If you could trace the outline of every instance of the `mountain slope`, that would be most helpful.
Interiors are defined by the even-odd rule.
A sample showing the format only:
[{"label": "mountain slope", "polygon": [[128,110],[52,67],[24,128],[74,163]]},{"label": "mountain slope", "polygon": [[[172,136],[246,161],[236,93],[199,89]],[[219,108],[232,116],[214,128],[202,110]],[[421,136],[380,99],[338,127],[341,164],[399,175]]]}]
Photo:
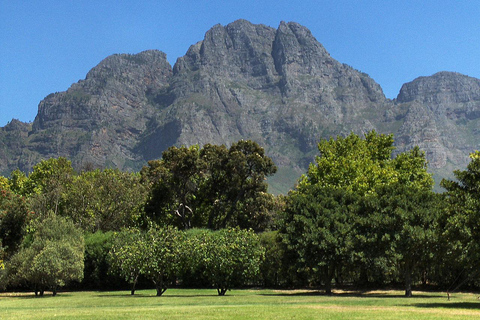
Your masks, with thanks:
[{"label": "mountain slope", "polygon": [[0,130],[0,171],[6,174],[17,167],[27,171],[42,158],[67,156],[78,169],[86,165],[118,167],[122,169],[137,170],[149,160],[160,157],[163,150],[172,145],[186,145],[211,143],[228,145],[240,139],[253,139],[261,144],[279,167],[279,173],[270,180],[275,192],[286,192],[313,159],[319,139],[355,132],[359,134],[373,129],[385,133],[394,133],[399,151],[409,149],[416,144],[425,149],[432,168],[443,175],[465,165],[468,153],[478,146],[479,80],[458,74],[442,72],[430,77],[421,77],[403,86],[396,100],[386,99],[379,85],[367,75],[333,59],[307,28],[295,23],[282,22],[277,29],[240,20],[225,26],[217,25],[207,31],[203,40],[191,46],[185,56],[179,58],[172,69],[164,53],[154,50],[132,55],[121,54],[107,57],[87,74],[86,79],[72,85],[67,91],[49,95],[40,102],[38,114],[32,125],[13,121]]}]

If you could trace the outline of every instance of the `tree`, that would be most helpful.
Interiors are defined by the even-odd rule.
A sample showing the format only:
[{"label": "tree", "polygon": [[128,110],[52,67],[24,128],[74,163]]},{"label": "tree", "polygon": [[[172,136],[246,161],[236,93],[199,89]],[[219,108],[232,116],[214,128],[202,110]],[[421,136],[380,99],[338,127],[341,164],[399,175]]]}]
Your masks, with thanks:
[{"label": "tree", "polygon": [[189,257],[189,266],[193,271],[200,270],[208,281],[217,288],[218,295],[222,296],[232,287],[245,284],[249,280],[253,279],[258,275],[261,262],[264,256],[264,250],[261,246],[257,235],[251,230],[245,230],[228,228],[216,231],[205,230],[193,233],[188,239],[187,245]]},{"label": "tree", "polygon": [[154,220],[175,225],[183,229],[188,229],[192,227],[192,220],[194,217],[193,204],[195,200],[200,178],[202,172],[198,146],[193,146],[189,147],[171,147],[164,151],[161,160],[157,160],[149,161],[148,166],[143,168],[141,172],[145,182],[151,186],[152,193],[147,204],[147,211]]},{"label": "tree", "polygon": [[145,260],[142,262],[141,273],[154,282],[157,292],[157,296],[161,296],[167,289],[169,284],[177,275],[181,267],[181,250],[183,242],[184,233],[183,233],[172,227],[159,228],[153,225],[145,234],[145,244],[144,251]]},{"label": "tree", "polygon": [[[427,171],[427,165],[424,154],[417,147],[409,152],[399,154],[395,159],[390,156],[393,150],[393,135],[380,135],[372,130],[362,139],[353,133],[346,137],[321,141],[318,146],[321,155],[316,157],[316,163],[310,164],[307,174],[302,176],[296,189],[291,194],[285,210],[281,234],[300,267],[313,275],[317,274],[323,278],[327,293],[331,290],[329,286],[334,275],[338,276],[343,265],[360,266],[360,273],[371,266],[376,261],[387,260],[391,263],[399,263],[405,277],[406,291],[407,295],[411,294],[411,276],[416,266],[409,264],[413,256],[409,254],[410,246],[416,245],[421,246],[427,241],[433,241],[432,232],[420,237],[415,231],[425,226],[426,221],[430,221],[435,226],[436,215],[432,213],[423,219],[418,216],[425,213],[415,209],[415,204],[432,199],[433,179]],[[392,247],[379,247],[379,241],[388,238]],[[406,226],[403,232],[398,233],[397,225],[390,221],[401,222]],[[395,248],[395,256],[403,259],[391,259],[389,248]],[[376,206],[365,205],[369,201],[373,202],[382,200],[382,205]],[[406,201],[400,202],[395,192],[401,192],[399,197]],[[411,195],[417,197],[406,202]],[[398,208],[401,202],[404,210]],[[318,276],[314,280],[320,280]]]},{"label": "tree", "polygon": [[33,171],[29,176],[27,180],[22,182],[22,175],[16,175],[16,183],[19,184],[18,188],[21,188],[21,194],[29,197],[32,210],[40,215],[47,215],[51,211],[55,214],[59,214],[63,212],[64,198],[67,191],[73,180],[75,173],[70,161],[65,158],[61,158],[44,160],[34,166]]},{"label": "tree", "polygon": [[165,151],[161,160],[150,161],[148,167],[144,167],[141,173],[144,181],[151,186],[151,193],[146,208],[147,213],[158,222],[174,225],[182,229],[207,227],[213,229],[238,226],[245,228],[265,229],[270,222],[271,214],[275,201],[274,197],[267,193],[266,177],[275,173],[276,168],[271,159],[265,155],[264,150],[255,142],[242,140],[233,144],[228,150],[226,146],[205,145],[201,150],[196,146],[188,148],[184,147],[178,148],[172,147]]},{"label": "tree", "polygon": [[370,246],[376,250],[376,255],[372,249],[370,254],[377,258],[385,258],[389,265],[393,266],[405,283],[405,296],[412,297],[412,285],[414,274],[418,275],[424,266],[440,253],[438,249],[441,229],[439,227],[440,216],[439,203],[439,197],[430,189],[419,189],[407,184],[398,182],[393,184],[382,186],[377,189],[377,198],[371,197],[366,201],[371,205],[365,208],[369,213],[363,229],[367,230],[364,235],[371,241]]},{"label": "tree", "polygon": [[111,272],[118,274],[131,284],[131,295],[134,295],[137,282],[143,266],[143,264],[147,257],[146,257],[144,237],[143,233],[138,229],[125,229],[115,234],[113,245],[109,253],[109,261],[111,269]]},{"label": "tree", "polygon": [[140,175],[135,173],[123,172],[117,169],[104,169],[84,172],[74,178],[72,183],[68,188],[68,192],[64,195],[65,214],[72,218],[74,222],[85,230],[92,232],[100,231],[118,231],[125,227],[133,227],[138,224],[143,214],[143,207],[146,200],[147,191],[144,185],[140,181]]},{"label": "tree", "polygon": [[[471,161],[467,166],[466,170],[454,170],[455,180],[451,180],[443,179],[440,185],[446,189],[445,198],[446,204],[445,231],[443,237],[445,242],[451,243],[450,249],[451,255],[447,259],[462,263],[461,271],[472,269],[474,274],[478,274],[477,272],[480,261],[480,229],[478,228],[480,217],[480,151],[476,151],[470,154]],[[472,277],[472,274],[467,277]]]},{"label": "tree", "polygon": [[52,215],[41,221],[36,221],[32,227],[35,231],[25,238],[22,248],[14,255],[9,263],[9,274],[13,283],[19,283],[26,282],[34,286],[35,295],[39,292],[42,296],[45,290],[51,289],[55,297],[58,287],[63,286],[70,281],[79,281],[83,278],[84,258],[84,240],[81,231],[75,227],[72,223],[63,218]]},{"label": "tree", "polygon": [[14,193],[9,190],[2,189],[4,190],[0,190],[0,242],[5,250],[5,255],[9,257],[16,252],[25,234],[25,228],[33,215],[28,208],[25,198]]},{"label": "tree", "polygon": [[312,278],[313,282],[323,282],[327,295],[332,293],[331,283],[335,276],[339,277],[343,267],[354,262],[355,253],[356,229],[355,220],[358,213],[358,197],[354,192],[340,188],[323,187],[319,185],[311,185],[304,188],[302,192],[292,193],[288,201],[283,217],[284,223],[280,231],[289,250],[295,252],[298,258],[296,267]]},{"label": "tree", "polygon": [[265,153],[264,149],[255,142],[250,140],[240,140],[228,149],[222,146],[205,145],[200,152],[200,156],[208,168],[205,182],[202,186],[200,198],[204,200],[203,207],[208,217],[208,228],[215,229],[238,226],[245,229],[252,228],[256,230],[264,230],[269,221],[269,213],[274,207],[275,200],[272,195],[267,193],[268,186],[266,182],[266,177],[273,175],[277,169],[272,160]]}]

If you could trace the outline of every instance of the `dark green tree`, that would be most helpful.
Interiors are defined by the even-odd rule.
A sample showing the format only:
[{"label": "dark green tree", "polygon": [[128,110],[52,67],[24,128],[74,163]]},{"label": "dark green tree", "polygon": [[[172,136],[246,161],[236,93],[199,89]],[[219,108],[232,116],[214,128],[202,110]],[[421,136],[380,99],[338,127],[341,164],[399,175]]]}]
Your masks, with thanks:
[{"label": "dark green tree", "polygon": [[201,149],[195,146],[189,148],[183,147],[179,148],[171,147],[163,155],[161,160],[150,161],[148,166],[142,169],[143,181],[152,189],[146,208],[147,213],[157,222],[175,225],[180,228],[187,229],[193,227],[207,227],[211,229],[218,229],[230,226],[238,226],[245,228],[265,229],[270,222],[275,201],[274,197],[267,193],[266,177],[275,173],[276,168],[271,159],[265,155],[264,150],[256,142],[243,140],[233,144],[228,150],[225,146],[206,145]]},{"label": "dark green tree", "polygon": [[148,166],[143,168],[141,173],[144,181],[152,190],[146,206],[147,213],[156,221],[177,226],[183,229],[188,229],[192,227],[192,219],[195,219],[194,213],[196,196],[202,173],[201,164],[199,160],[199,149],[197,145],[190,147],[171,147],[162,153],[162,160],[157,160],[149,161]]},{"label": "dark green tree", "polygon": [[[443,242],[451,244],[447,251],[451,253],[445,260],[452,261],[457,261],[457,271],[465,274],[466,280],[462,280],[463,283],[467,282],[467,278],[471,281],[478,281],[474,276],[478,274],[478,267],[480,263],[480,230],[478,221],[480,220],[480,152],[476,151],[470,154],[471,161],[467,166],[466,170],[458,170],[454,171],[455,180],[443,179],[440,185],[446,189],[445,196],[446,207],[445,228],[445,232],[443,235]],[[453,265],[452,269],[456,269]]]},{"label": "dark green tree", "polygon": [[84,259],[84,240],[82,232],[70,222],[61,217],[52,214],[40,222],[38,219],[32,226],[33,233],[25,238],[22,248],[13,256],[8,265],[8,272],[12,283],[17,284],[26,283],[32,285],[36,294],[43,295],[45,290],[50,289],[56,296],[57,288],[63,286],[68,282],[73,281],[81,281],[83,277]]},{"label": "dark green tree", "polygon": [[29,211],[25,198],[10,191],[11,190],[0,190],[0,242],[3,247],[5,256],[8,257],[16,252],[25,234],[26,226],[33,216],[32,212]]},{"label": "dark green tree", "polygon": [[327,295],[332,293],[331,285],[334,278],[339,276],[344,266],[353,264],[356,252],[355,247],[357,234],[355,217],[359,214],[358,205],[358,195],[351,191],[340,188],[323,187],[319,185],[311,185],[304,188],[302,192],[292,193],[288,201],[283,217],[283,226],[280,230],[284,241],[288,246],[288,250],[293,251],[298,258],[296,262],[298,271],[305,273],[313,283],[323,283]]},{"label": "dark green tree", "polygon": [[[340,278],[342,272],[360,275],[375,265],[385,270],[395,264],[396,270],[404,275],[407,296],[411,294],[411,276],[417,266],[410,264],[413,259],[409,247],[422,246],[435,240],[434,233],[429,232],[419,235],[417,231],[425,226],[426,221],[436,227],[436,214],[429,211],[425,219],[420,219],[418,215],[427,214],[414,206],[422,201],[431,204],[433,180],[427,170],[427,165],[424,154],[417,147],[409,152],[399,154],[395,159],[390,156],[393,150],[393,135],[379,135],[373,130],[362,139],[353,133],[346,137],[321,141],[318,146],[320,153],[315,164],[311,164],[307,173],[300,179],[297,189],[291,192],[285,211],[281,233],[292,254],[300,270],[304,270],[312,275],[319,274],[312,279],[318,281],[322,278],[328,293],[333,276]],[[387,239],[391,247],[379,247],[379,241]],[[397,231],[399,226],[390,222],[405,223],[405,230]],[[365,204],[378,201],[383,203],[377,206]],[[405,200],[402,204],[404,209],[399,209],[400,198]],[[416,196],[408,202],[404,202],[412,195]],[[401,193],[397,198],[395,192]]]}]

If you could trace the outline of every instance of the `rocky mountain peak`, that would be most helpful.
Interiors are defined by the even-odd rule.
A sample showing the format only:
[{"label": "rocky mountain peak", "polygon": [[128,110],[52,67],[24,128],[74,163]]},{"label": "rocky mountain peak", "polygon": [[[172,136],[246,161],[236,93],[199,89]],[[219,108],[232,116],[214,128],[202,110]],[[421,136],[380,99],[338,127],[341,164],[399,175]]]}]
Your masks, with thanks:
[{"label": "rocky mountain peak", "polygon": [[240,139],[256,140],[280,168],[279,172],[271,181],[272,185],[281,187],[275,190],[285,192],[305,170],[317,152],[317,142],[321,139],[353,132],[360,134],[373,129],[383,133],[394,133],[399,152],[418,145],[425,150],[432,167],[442,175],[465,164],[469,152],[480,147],[480,80],[455,73],[441,72],[429,77],[421,77],[403,86],[395,101],[386,99],[380,86],[366,74],[335,60],[306,27],[294,22],[281,22],[277,29],[243,20],[237,20],[225,26],[216,25],[206,32],[203,40],[191,46],[172,68],[162,51],[150,50],[135,54],[115,54],[104,59],[87,74],[85,78],[63,92],[52,93],[40,102],[37,116],[32,125],[13,121],[0,130],[0,172],[8,173],[18,167],[28,172],[40,159],[62,156],[68,157],[78,169],[88,163],[98,167],[115,167],[125,170],[137,170],[149,160],[160,157],[163,150],[172,145],[230,144]]},{"label": "rocky mountain peak", "polygon": [[459,73],[442,71],[428,77],[420,77],[410,82],[403,85],[397,98],[398,103],[410,102],[416,100],[426,103],[446,104],[455,103],[461,103],[469,101],[476,101],[480,100],[480,80]]}]

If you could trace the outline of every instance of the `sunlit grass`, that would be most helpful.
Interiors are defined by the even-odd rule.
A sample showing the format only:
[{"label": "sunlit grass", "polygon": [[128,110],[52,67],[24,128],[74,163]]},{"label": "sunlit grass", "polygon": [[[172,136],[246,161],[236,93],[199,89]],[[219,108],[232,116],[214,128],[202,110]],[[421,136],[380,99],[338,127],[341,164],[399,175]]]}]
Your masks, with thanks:
[{"label": "sunlit grass", "polygon": [[455,293],[448,302],[444,293],[414,292],[414,298],[404,298],[401,291],[374,291],[358,293],[338,291],[331,297],[314,291],[234,290],[229,292],[223,297],[217,296],[214,290],[168,289],[162,297],[155,297],[155,290],[141,290],[131,297],[127,291],[111,292],[74,292],[60,293],[55,297],[50,296],[36,297],[31,294],[9,293],[0,294],[1,319],[160,319],[411,319],[480,319],[480,304],[476,295],[468,293]]}]

